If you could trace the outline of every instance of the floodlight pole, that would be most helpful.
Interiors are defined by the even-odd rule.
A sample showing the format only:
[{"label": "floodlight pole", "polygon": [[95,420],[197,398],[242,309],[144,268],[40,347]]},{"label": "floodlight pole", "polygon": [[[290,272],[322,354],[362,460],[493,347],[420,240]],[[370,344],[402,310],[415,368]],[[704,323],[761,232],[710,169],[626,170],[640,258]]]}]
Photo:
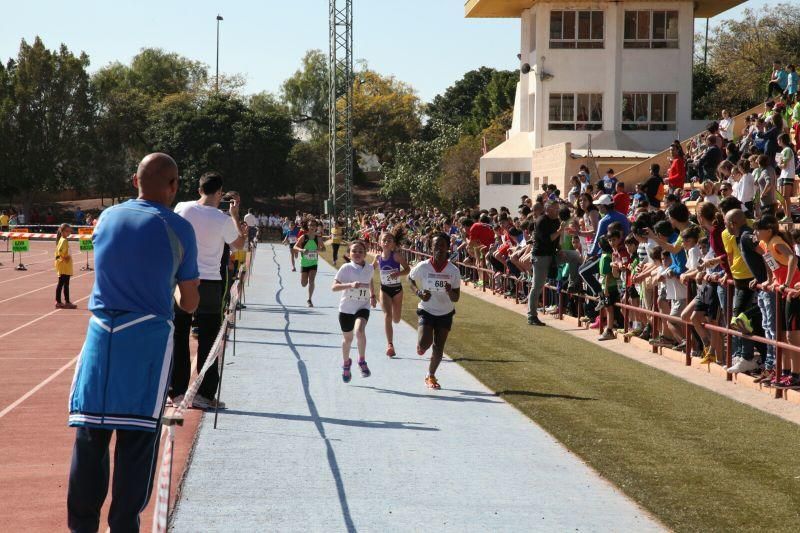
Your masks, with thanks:
[{"label": "floodlight pole", "polygon": [[352,112],[353,84],[353,21],[352,0],[329,0],[329,48],[328,77],[329,101],[328,105],[329,119],[328,127],[329,147],[329,213],[335,220],[340,214],[346,217],[346,228],[349,232],[353,211],[352,186],[353,173]]},{"label": "floodlight pole", "polygon": [[215,90],[218,94],[219,90],[219,47],[220,25],[220,21],[224,20],[222,16],[218,14],[216,17],[217,24],[216,25],[216,71]]}]

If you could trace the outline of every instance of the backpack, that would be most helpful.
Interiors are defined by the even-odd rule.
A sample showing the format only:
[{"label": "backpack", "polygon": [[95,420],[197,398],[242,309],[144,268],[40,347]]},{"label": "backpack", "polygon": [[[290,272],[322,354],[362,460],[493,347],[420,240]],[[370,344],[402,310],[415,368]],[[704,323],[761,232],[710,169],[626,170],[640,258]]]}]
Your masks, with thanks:
[{"label": "backpack", "polygon": [[664,200],[666,188],[664,183],[663,180],[662,180],[658,187],[657,191],[655,195],[655,199],[660,202]]}]

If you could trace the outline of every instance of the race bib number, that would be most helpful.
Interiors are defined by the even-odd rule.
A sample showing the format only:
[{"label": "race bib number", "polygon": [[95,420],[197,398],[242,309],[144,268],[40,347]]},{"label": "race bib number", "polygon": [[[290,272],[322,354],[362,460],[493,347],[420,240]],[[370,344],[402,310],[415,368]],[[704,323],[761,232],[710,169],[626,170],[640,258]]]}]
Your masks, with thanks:
[{"label": "race bib number", "polygon": [[317,251],[311,250],[307,251],[305,251],[303,255],[307,260],[311,261],[315,261],[318,259],[318,255]]},{"label": "race bib number", "polygon": [[354,300],[364,302],[369,300],[369,288],[359,288],[355,289],[347,289],[345,297],[350,300]]},{"label": "race bib number", "polygon": [[399,271],[395,269],[391,270],[381,270],[380,272],[381,284],[388,286],[395,286],[400,285],[401,281],[397,275]]},{"label": "race bib number", "polygon": [[432,293],[441,293],[446,292],[446,287],[450,280],[450,276],[447,274],[433,273],[429,273],[425,280],[425,289]]},{"label": "race bib number", "polygon": [[763,258],[764,261],[770,269],[771,271],[775,271],[779,269],[781,265],[778,262],[771,253],[767,251],[764,253]]},{"label": "race bib number", "polygon": [[288,238],[288,242],[291,244],[295,244],[297,241],[298,240],[296,236],[294,235],[289,235]]}]

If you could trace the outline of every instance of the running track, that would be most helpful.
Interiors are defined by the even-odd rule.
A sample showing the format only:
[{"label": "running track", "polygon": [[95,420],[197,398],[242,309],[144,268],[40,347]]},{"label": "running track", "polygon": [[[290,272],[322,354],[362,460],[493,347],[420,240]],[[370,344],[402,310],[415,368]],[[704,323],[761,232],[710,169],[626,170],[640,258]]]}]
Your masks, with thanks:
[{"label": "running track", "polygon": [[[52,262],[53,242],[31,241],[31,252],[22,255],[28,271],[15,271],[11,253],[0,252],[0,388],[0,450],[4,451],[0,471],[0,531],[66,531],[66,489],[74,430],[67,427],[67,401],[77,355],[82,345],[89,312],[85,309],[94,278],[93,273],[78,270],[85,264],[85,255],[78,252],[76,242],[71,246],[76,263],[71,285],[71,300],[78,305],[78,310],[58,310],[53,308],[56,277]],[[185,427],[177,430],[175,480],[179,479],[200,417],[197,411],[189,411]],[[143,531],[150,531],[152,501],[142,520]],[[5,242],[0,242],[0,250],[5,250]],[[100,528],[106,527],[104,514]]]}]

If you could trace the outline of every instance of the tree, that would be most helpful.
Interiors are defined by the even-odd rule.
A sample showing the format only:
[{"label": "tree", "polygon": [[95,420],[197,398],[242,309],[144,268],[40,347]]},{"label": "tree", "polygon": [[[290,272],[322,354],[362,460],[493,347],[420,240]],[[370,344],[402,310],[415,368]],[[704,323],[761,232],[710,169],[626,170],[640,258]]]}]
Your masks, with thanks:
[{"label": "tree", "polygon": [[237,191],[244,197],[262,195],[273,197],[283,193],[288,187],[286,180],[286,160],[294,142],[291,133],[291,122],[287,116],[276,113],[260,113],[249,109],[243,100],[223,93],[203,100],[186,92],[166,98],[153,109],[150,125],[146,132],[152,150],[167,152],[175,158],[183,177],[182,187],[185,194],[194,193],[197,177],[209,170],[218,170],[225,176],[226,188]]},{"label": "tree", "polygon": [[474,136],[467,135],[461,137],[455,145],[446,148],[442,154],[441,171],[439,186],[442,200],[447,202],[449,208],[454,211],[460,206],[472,206],[477,205],[480,191],[479,182],[479,162],[481,155],[481,138]]},{"label": "tree", "polygon": [[393,162],[384,166],[384,179],[381,191],[382,195],[388,198],[407,196],[416,206],[423,207],[438,205],[441,198],[438,181],[443,152],[450,146],[456,143],[459,137],[460,128],[440,122],[431,125],[431,130],[434,134],[432,140],[416,140],[399,144],[396,148]]},{"label": "tree", "polygon": [[319,199],[327,197],[328,185],[328,166],[327,141],[322,138],[318,138],[297,143],[293,146],[288,156],[287,166],[290,178],[288,192],[294,196],[299,192],[312,193],[314,205],[318,205]]},{"label": "tree", "polygon": [[89,143],[93,119],[93,104],[90,93],[90,81],[86,70],[90,61],[84,53],[76,57],[62,44],[57,52],[48,50],[38,36],[32,45],[22,40],[17,61],[5,69],[3,105],[4,151],[13,157],[1,164],[7,169],[0,173],[11,180],[5,186],[21,193],[25,210],[39,192],[73,188],[84,189],[86,185],[85,175],[90,163],[90,148]]},{"label": "tree", "polygon": [[421,126],[421,103],[410,86],[390,76],[383,76],[371,70],[364,70],[356,75],[353,87],[353,112],[354,148],[360,152],[376,155],[381,163],[390,161],[394,147],[398,143],[407,142],[418,136]]},{"label": "tree", "polygon": [[[513,107],[514,98],[519,74],[515,71],[499,71],[486,67],[467,72],[460,80],[445,90],[444,94],[436,96],[431,104],[427,105],[426,112],[431,121],[438,121],[455,126],[462,126],[467,133],[476,134],[488,125],[495,116]],[[432,136],[432,130],[426,126],[425,134],[428,139]]]},{"label": "tree", "polygon": [[328,72],[327,57],[321,50],[308,50],[302,60],[302,66],[282,84],[282,98],[288,107],[293,121],[300,125],[311,135],[318,135],[326,131],[328,127]]},{"label": "tree", "polygon": [[709,40],[709,68],[719,80],[713,93],[709,93],[708,106],[718,111],[724,108],[729,110],[732,115],[750,108],[764,99],[773,61],[778,60],[784,65],[798,62],[800,46],[800,27],[796,23],[800,15],[800,6],[793,4],[779,4],[759,11],[745,10],[740,20],[725,19],[715,28]]}]

